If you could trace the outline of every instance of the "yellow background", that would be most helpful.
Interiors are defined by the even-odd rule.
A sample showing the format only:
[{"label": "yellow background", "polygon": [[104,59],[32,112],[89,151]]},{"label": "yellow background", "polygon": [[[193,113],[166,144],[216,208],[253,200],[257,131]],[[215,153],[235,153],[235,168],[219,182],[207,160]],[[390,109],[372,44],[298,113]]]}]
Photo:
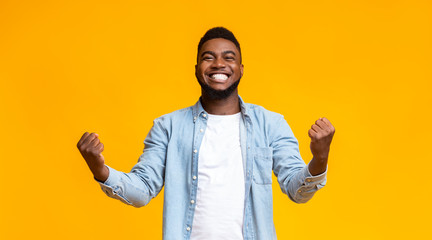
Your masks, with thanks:
[{"label": "yellow background", "polygon": [[145,207],[137,209],[105,196],[95,181],[76,147],[76,143],[85,131],[98,132],[105,147],[104,155],[108,165],[122,171],[130,171],[143,149],[143,141],[152,124],[152,120],[163,114],[192,105],[198,100],[200,89],[194,76],[197,43],[208,28],[223,25],[233,31],[241,44],[245,71],[239,90],[243,99],[284,115],[299,141],[302,156],[306,163],[311,159],[307,131],[317,118],[325,116],[334,124],[336,131],[330,154],[327,186],[317,193],[309,203],[301,205],[293,203],[282,193],[274,178],[274,221],[279,239],[423,239],[430,235],[431,150],[432,10],[431,1],[203,1],[15,1],[1,0],[0,6],[0,239],[161,239],[163,193]]}]

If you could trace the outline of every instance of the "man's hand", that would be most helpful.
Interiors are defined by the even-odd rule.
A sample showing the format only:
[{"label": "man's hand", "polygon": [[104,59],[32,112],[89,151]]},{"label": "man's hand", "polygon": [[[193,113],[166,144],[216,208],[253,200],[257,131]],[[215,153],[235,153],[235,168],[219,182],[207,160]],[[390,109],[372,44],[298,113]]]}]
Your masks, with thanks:
[{"label": "man's hand", "polygon": [[104,150],[104,146],[102,142],[100,142],[98,134],[94,133],[89,134],[88,132],[85,132],[79,141],[77,145],[78,148],[95,178],[100,181],[105,182],[109,175],[109,169],[105,166],[104,162],[104,158],[101,152]]},{"label": "man's hand", "polygon": [[313,157],[312,161],[309,165],[309,170],[312,175],[317,175],[324,172],[326,169],[327,162],[329,154],[330,146],[333,136],[335,132],[335,129],[328,119],[324,118],[320,118],[313,124],[308,132],[309,136],[311,139],[310,147]]}]

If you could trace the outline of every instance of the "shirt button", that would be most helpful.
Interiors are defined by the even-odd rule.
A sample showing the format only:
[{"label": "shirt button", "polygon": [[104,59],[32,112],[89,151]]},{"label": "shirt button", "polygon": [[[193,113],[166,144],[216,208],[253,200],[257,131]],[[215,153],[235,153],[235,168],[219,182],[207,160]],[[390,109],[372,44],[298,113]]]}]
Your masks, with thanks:
[{"label": "shirt button", "polygon": [[193,204],[196,202],[193,200],[191,200],[190,203]]},{"label": "shirt button", "polygon": [[193,180],[196,180],[197,177],[195,176],[193,176]]},{"label": "shirt button", "polygon": [[192,118],[195,120],[196,120],[196,117]]},{"label": "shirt button", "polygon": [[186,230],[189,231],[190,231],[190,227],[187,227]]},{"label": "shirt button", "polygon": [[205,130],[201,129],[200,128],[200,132],[203,132]]},{"label": "shirt button", "polygon": [[201,116],[205,117],[208,115],[204,114]]},{"label": "shirt button", "polygon": [[194,153],[197,153],[197,150],[195,148]]}]

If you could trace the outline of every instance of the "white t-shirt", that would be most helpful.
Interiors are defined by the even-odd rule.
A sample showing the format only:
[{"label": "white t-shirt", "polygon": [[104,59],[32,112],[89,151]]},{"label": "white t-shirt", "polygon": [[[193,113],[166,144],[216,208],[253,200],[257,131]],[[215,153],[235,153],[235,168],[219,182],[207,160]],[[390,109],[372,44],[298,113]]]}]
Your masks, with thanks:
[{"label": "white t-shirt", "polygon": [[240,133],[239,128],[241,112],[231,115],[216,115],[208,114],[208,118],[207,125],[200,148],[198,163],[198,185],[196,203],[191,235],[191,240],[239,240],[244,238],[242,232],[243,226],[244,204],[245,186],[243,164],[240,143]]}]

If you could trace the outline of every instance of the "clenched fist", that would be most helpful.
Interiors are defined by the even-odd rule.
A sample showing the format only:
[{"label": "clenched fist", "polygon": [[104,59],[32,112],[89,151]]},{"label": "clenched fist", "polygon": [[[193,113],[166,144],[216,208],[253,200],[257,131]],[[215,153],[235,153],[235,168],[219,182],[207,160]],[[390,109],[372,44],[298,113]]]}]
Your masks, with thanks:
[{"label": "clenched fist", "polygon": [[310,148],[314,158],[319,159],[327,159],[329,154],[330,146],[333,136],[335,132],[335,129],[328,119],[324,118],[319,118],[311,127],[308,133],[311,140]]},{"label": "clenched fist", "polygon": [[316,175],[324,172],[326,169],[330,148],[331,141],[335,132],[335,129],[328,119],[324,118],[320,118],[313,124],[308,132],[308,134],[311,139],[310,147],[313,157],[312,161],[309,165],[309,170],[312,175]]},{"label": "clenched fist", "polygon": [[100,142],[98,134],[94,133],[89,134],[88,132],[85,132],[79,141],[77,146],[81,154],[85,160],[88,166],[96,179],[100,181],[105,182],[108,177],[109,173],[108,169],[104,163],[105,161],[102,152],[104,150],[104,146],[102,142]]}]

